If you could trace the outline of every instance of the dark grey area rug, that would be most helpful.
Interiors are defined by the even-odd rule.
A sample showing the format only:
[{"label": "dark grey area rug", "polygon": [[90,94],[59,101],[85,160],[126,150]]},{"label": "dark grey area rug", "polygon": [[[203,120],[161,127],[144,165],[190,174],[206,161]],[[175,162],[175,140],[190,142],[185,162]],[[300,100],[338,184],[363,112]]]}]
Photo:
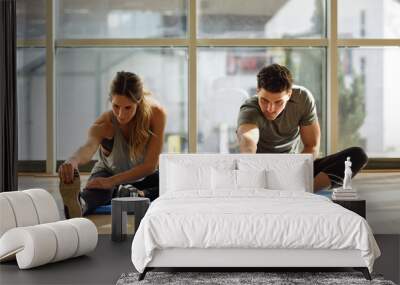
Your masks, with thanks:
[{"label": "dark grey area rug", "polygon": [[148,272],[144,280],[138,281],[139,273],[132,273],[122,274],[118,280],[116,285],[151,284],[161,285],[166,284],[178,285],[189,284],[221,284],[225,285],[238,284],[264,284],[271,285],[282,284],[286,285],[309,284],[346,285],[344,284],[395,285],[392,281],[384,280],[381,275],[372,275],[373,281],[366,280],[361,272]]}]

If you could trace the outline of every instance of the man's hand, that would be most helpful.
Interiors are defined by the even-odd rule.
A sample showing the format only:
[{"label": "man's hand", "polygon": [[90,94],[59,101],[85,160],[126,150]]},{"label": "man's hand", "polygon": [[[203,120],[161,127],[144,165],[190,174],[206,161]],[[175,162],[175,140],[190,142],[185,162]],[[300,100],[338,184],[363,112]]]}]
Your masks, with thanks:
[{"label": "man's hand", "polygon": [[87,183],[86,187],[88,190],[93,189],[111,189],[115,186],[111,177],[106,178],[100,177],[97,178],[94,178]]},{"label": "man's hand", "polygon": [[70,159],[61,164],[58,170],[58,173],[60,178],[63,183],[69,184],[73,182],[74,176],[74,170],[78,168],[78,166],[77,162],[73,159]]},{"label": "man's hand", "polygon": [[244,124],[240,125],[237,131],[238,141],[239,141],[240,153],[256,153],[257,149],[257,145],[259,138],[259,128],[254,124]]}]

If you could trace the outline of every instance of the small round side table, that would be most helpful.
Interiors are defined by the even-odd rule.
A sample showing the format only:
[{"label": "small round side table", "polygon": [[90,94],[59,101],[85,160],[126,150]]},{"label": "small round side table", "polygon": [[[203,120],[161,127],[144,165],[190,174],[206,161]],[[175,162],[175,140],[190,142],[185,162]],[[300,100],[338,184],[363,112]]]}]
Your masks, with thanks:
[{"label": "small round side table", "polygon": [[114,198],[111,203],[112,205],[112,241],[122,241],[126,239],[127,233],[127,212],[133,212],[135,216],[135,232],[136,232],[142,219],[144,216],[150,204],[150,200],[148,198],[138,197],[120,197],[118,198]]}]

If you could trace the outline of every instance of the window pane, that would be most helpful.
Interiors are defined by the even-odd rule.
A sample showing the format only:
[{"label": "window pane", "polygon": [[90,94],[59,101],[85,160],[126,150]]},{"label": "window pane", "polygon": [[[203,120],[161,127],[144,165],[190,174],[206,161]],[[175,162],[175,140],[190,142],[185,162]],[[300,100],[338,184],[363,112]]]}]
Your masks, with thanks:
[{"label": "window pane", "polygon": [[187,0],[123,0],[119,1],[111,0],[59,0],[57,9],[58,13],[57,34],[57,38],[172,38],[181,38],[186,37],[186,26],[187,4]]},{"label": "window pane", "polygon": [[339,77],[340,91],[339,106],[339,145],[340,149],[352,146],[359,146],[364,147],[370,157],[400,157],[400,136],[399,127],[400,115],[399,111],[400,99],[398,88],[398,68],[400,64],[400,50],[396,48],[341,48],[340,52]]},{"label": "window pane", "polygon": [[277,0],[273,1],[257,0],[250,0],[246,1],[236,0],[198,0],[198,34],[200,38],[320,38],[325,36],[325,0]]},{"label": "window pane", "polygon": [[[256,75],[263,66],[273,63],[284,64],[291,70],[296,84],[305,86],[312,92],[316,101],[319,119],[322,131],[321,152],[325,153],[326,119],[326,79],[325,64],[326,50],[321,48],[201,48],[198,53],[198,152],[238,152],[238,146],[236,134],[238,112],[243,100],[256,94]],[[209,67],[212,62],[212,68]]]},{"label": "window pane", "polygon": [[45,39],[46,29],[46,0],[17,0],[16,3],[17,34],[17,39]]},{"label": "window pane", "polygon": [[163,106],[167,109],[168,115],[165,137],[164,152],[187,152],[187,125],[188,120],[187,113],[187,79],[188,75],[187,66],[187,51],[183,48],[63,48],[57,50],[56,74],[57,78],[57,159],[66,159],[87,139],[87,130],[97,117],[103,112],[110,109],[108,98],[110,84],[117,71],[121,70],[135,72],[142,78],[145,86]]},{"label": "window pane", "polygon": [[46,95],[45,72],[45,48],[17,48],[17,89],[18,111],[18,160],[46,160]]},{"label": "window pane", "polygon": [[400,1],[396,0],[382,0],[378,1],[374,0],[354,0],[350,1],[344,0],[338,0],[338,32],[340,38],[400,38]]}]

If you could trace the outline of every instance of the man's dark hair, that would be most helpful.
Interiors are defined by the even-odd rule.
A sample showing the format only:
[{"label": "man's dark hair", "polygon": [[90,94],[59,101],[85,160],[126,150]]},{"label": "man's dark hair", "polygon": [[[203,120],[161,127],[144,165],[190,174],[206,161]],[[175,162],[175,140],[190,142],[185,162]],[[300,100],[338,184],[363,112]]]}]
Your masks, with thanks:
[{"label": "man's dark hair", "polygon": [[289,91],[292,87],[293,81],[291,73],[287,67],[277,64],[272,64],[262,68],[257,75],[257,86],[260,90],[262,88],[267,91],[275,93],[278,92]]}]

